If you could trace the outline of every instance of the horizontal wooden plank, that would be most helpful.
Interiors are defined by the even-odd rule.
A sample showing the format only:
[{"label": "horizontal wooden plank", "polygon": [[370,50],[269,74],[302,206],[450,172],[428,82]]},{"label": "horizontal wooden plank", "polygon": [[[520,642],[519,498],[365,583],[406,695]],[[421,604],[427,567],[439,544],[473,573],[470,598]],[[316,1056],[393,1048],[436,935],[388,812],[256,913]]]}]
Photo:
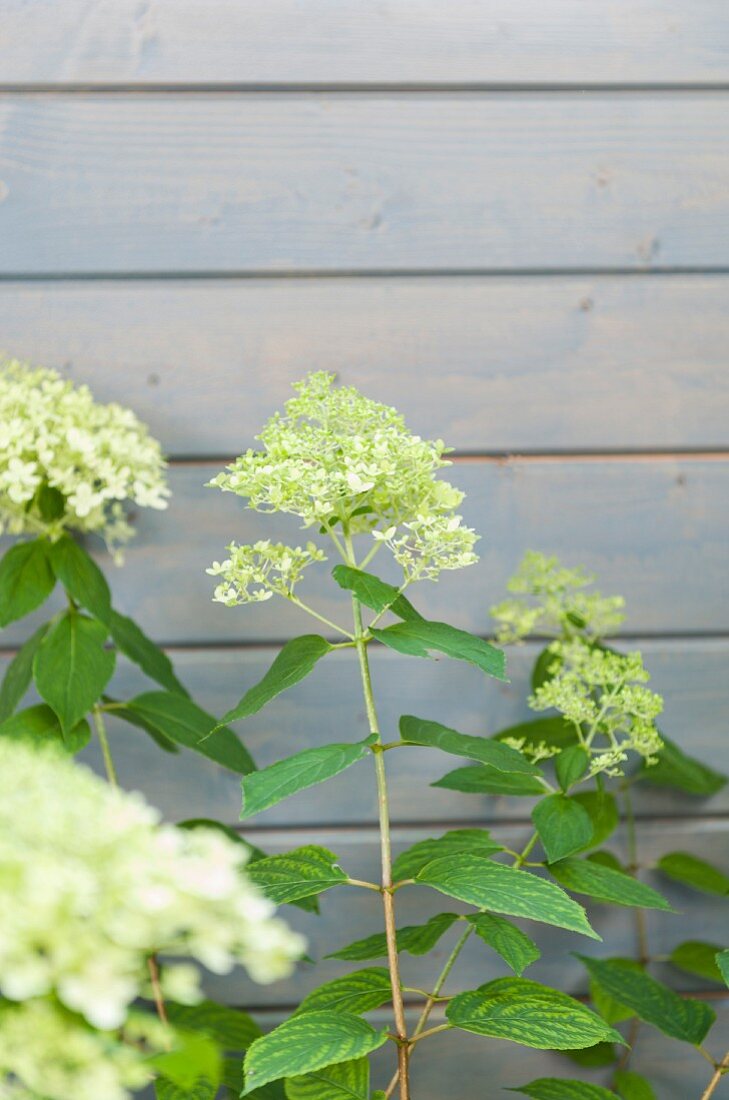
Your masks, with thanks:
[{"label": "horizontal wooden plank", "polygon": [[425,82],[438,83],[652,82],[729,80],[726,13],[722,0],[695,0],[688,6],[679,0],[490,0],[461,0],[447,8],[433,0],[412,0],[371,4],[348,0],[310,0],[304,5],[292,0],[238,4],[229,0],[155,0],[141,5],[133,0],[91,3],[87,0],[65,0],[60,7],[47,0],[5,0],[0,13],[0,40],[7,50],[2,79],[9,83],[154,83],[233,84]]},{"label": "horizontal wooden plank", "polygon": [[373,95],[3,96],[0,106],[0,232],[3,240],[0,274],[296,271],[604,268],[651,269],[729,265],[729,113],[723,93],[543,96],[536,94]]},{"label": "horizontal wooden plank", "polygon": [[424,278],[100,282],[0,283],[0,328],[4,350],[63,370],[76,380],[88,382],[100,400],[117,400],[134,408],[171,454],[232,455],[250,444],[265,419],[290,396],[290,385],[313,367],[335,371],[342,381],[403,409],[414,429],[426,436],[442,437],[464,451],[716,447],[729,444],[729,380],[725,350],[729,343],[729,276],[469,278]]}]

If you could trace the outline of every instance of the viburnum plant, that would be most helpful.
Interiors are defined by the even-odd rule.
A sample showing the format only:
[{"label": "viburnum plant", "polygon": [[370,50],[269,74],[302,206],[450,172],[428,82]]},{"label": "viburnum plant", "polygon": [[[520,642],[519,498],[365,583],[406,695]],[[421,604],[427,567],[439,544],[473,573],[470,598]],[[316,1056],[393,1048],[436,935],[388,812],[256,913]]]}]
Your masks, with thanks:
[{"label": "viburnum plant", "polygon": [[[249,872],[275,903],[301,902],[338,886],[376,892],[382,897],[383,924],[368,937],[334,951],[331,957],[356,962],[385,959],[386,967],[368,966],[326,983],[309,994],[291,1018],[252,1044],[244,1057],[244,1096],[286,1096],[287,1100],[370,1100],[369,1055],[391,1042],[395,1062],[390,1083],[372,1094],[373,1100],[410,1099],[410,1064],[423,1041],[446,1042],[449,1029],[460,1029],[541,1049],[571,1051],[629,1049],[615,1022],[633,1014],[699,1047],[714,1017],[708,1004],[681,998],[645,974],[645,959],[635,964],[583,957],[599,995],[595,1011],[563,992],[521,977],[541,953],[533,939],[507,918],[526,918],[599,940],[575,894],[622,906],[670,910],[667,900],[636,877],[637,857],[627,869],[601,846],[618,822],[618,809],[607,782],[632,786],[623,774],[632,757],[642,763],[639,777],[708,793],[724,780],[661,739],[655,724],[662,701],[645,686],[648,678],[639,653],[620,654],[602,644],[601,635],[620,622],[620,601],[585,592],[585,577],[532,554],[512,582],[515,594],[537,597],[534,605],[516,597],[497,609],[500,643],[554,627],[558,637],[538,659],[531,706],[551,715],[489,737],[466,735],[423,717],[403,715],[397,731],[380,730],[368,651],[375,642],[418,659],[436,654],[467,662],[491,678],[505,680],[505,653],[480,637],[422,616],[405,594],[414,584],[475,563],[476,536],[456,512],[464,495],[436,475],[447,463],[445,445],[409,433],[400,414],[317,372],[295,387],[296,396],[263,428],[259,450],[248,450],[210,484],[244,498],[258,512],[283,512],[298,517],[313,537],[302,547],[266,541],[228,547],[228,556],[207,570],[217,579],[214,598],[228,607],[280,597],[314,617],[327,630],[288,641],[266,674],[223,719],[224,724],[252,715],[335,650],[355,650],[370,733],[364,740],[308,749],[243,778],[243,820],[370,758],[378,789],[381,874],[377,883],[351,878],[332,852],[313,844],[257,861]],[[386,760],[389,752],[406,752],[413,744],[471,760],[435,785],[463,791],[535,797],[533,834],[521,852],[511,850],[484,829],[458,829],[416,844],[393,859]],[[407,990],[424,999],[416,1024],[407,1026],[399,955],[424,955],[449,931],[459,936],[432,991]],[[328,557],[317,535],[336,559],[332,581],[351,595],[351,622],[334,622],[300,598],[299,580]],[[452,995],[444,991],[451,968],[471,936],[495,952],[513,974]],[[399,892],[425,887],[467,906],[465,912],[442,912],[420,926],[397,926]],[[568,1078],[542,1079],[515,1089],[536,1098],[615,1097],[612,1092]],[[625,1054],[615,1082],[625,1100],[652,1093],[627,1067]],[[368,568],[381,554],[389,554],[402,571],[399,585],[387,583]],[[364,1013],[392,1005],[392,1027],[371,1026]]]}]

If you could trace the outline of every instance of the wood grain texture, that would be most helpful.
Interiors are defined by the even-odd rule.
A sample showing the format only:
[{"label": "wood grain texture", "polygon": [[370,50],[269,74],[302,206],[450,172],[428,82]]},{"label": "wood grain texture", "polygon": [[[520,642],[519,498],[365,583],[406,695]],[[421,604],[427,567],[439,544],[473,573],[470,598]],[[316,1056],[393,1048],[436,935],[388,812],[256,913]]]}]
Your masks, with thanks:
[{"label": "wood grain texture", "polygon": [[372,95],[5,96],[0,103],[0,235],[0,274],[296,271],[604,268],[651,269],[729,265],[729,113],[721,93],[545,96],[536,94]]},{"label": "wood grain texture", "polygon": [[313,368],[335,371],[341,380],[405,411],[414,429],[427,437],[442,437],[463,451],[715,447],[729,445],[729,374],[725,362],[729,337],[729,276],[646,277],[420,278],[37,283],[0,283],[0,346],[11,354],[61,369],[76,381],[89,381],[98,400],[118,400],[134,408],[172,455],[235,454],[250,444],[265,419],[291,395],[290,384]]},{"label": "wood grain texture", "polygon": [[540,83],[717,81],[729,79],[726,9],[721,0],[694,0],[689,6],[679,0],[574,0],[459,0],[458,6],[445,6],[434,0],[387,0],[377,4],[351,0],[307,0],[305,6],[293,0],[238,3],[234,0],[147,0],[65,0],[60,6],[48,0],[5,0],[0,11],[0,41],[6,50],[2,78],[7,83],[179,84],[374,83]]}]

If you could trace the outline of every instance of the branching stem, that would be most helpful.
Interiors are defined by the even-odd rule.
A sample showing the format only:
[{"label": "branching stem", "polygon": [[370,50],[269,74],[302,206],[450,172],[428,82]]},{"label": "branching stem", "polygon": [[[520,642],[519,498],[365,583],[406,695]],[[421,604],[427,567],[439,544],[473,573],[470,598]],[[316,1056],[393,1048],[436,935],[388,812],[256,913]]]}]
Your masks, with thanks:
[{"label": "branching stem", "polygon": [[95,727],[101,746],[108,781],[111,787],[116,789],[118,786],[118,780],[110,749],[109,742],[101,707],[97,705],[93,709],[92,714]]}]

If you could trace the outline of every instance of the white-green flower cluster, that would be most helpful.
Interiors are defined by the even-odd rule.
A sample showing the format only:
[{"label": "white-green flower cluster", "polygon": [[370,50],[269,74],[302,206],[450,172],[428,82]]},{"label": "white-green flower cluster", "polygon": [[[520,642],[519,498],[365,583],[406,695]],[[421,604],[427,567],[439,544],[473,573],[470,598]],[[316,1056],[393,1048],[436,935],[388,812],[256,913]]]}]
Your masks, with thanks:
[{"label": "white-green flower cluster", "polygon": [[327,560],[325,554],[311,541],[304,550],[300,547],[292,548],[280,543],[274,544],[267,540],[250,545],[238,545],[233,543],[227,548],[229,557],[221,563],[216,561],[205,572],[222,579],[215,589],[214,600],[229,606],[245,603],[265,601],[275,594],[290,598],[306,567],[312,563]]},{"label": "white-green flower cluster", "polygon": [[585,592],[594,582],[595,577],[579,568],[573,569],[562,567],[556,557],[532,551],[526,553],[517,571],[507,584],[508,591],[521,597],[507,600],[491,608],[491,614],[498,621],[497,640],[502,644],[516,642],[533,633],[555,633],[562,636],[581,636],[591,639],[605,636],[615,631],[623,621],[624,598],[618,596],[604,597],[597,591]]},{"label": "white-green flower cluster", "polygon": [[[19,1075],[26,1053],[36,1049],[35,1031],[44,1029],[54,1050],[65,1042],[52,1036],[65,1029],[67,1051],[79,1050],[78,1060],[101,1058],[107,1040],[88,1035],[88,1027],[111,1033],[129,1026],[129,1006],[137,997],[149,994],[147,961],[151,954],[194,960],[221,974],[241,963],[255,981],[266,983],[288,975],[306,944],[273,915],[274,907],[245,876],[246,848],[214,829],[183,830],[159,823],[159,814],[138,795],[112,789],[86,769],[51,750],[41,752],[5,739],[0,742],[0,993],[8,1002],[24,1002],[15,1016],[7,1005],[9,1033],[3,1022],[0,1044],[0,1073]],[[197,966],[178,961],[163,968],[167,994],[189,1002],[199,998]],[[123,1073],[116,1093],[109,1089],[59,1092],[31,1077],[25,1082],[32,1093],[59,1099],[124,1096]]]},{"label": "white-green flower cluster", "polygon": [[165,508],[169,494],[165,479],[165,463],[158,443],[131,411],[116,404],[96,404],[87,385],[75,386],[54,371],[11,361],[0,364],[0,533],[5,530],[13,534],[49,532],[53,536],[67,528],[82,532],[98,532],[113,550],[128,540],[132,532],[125,515],[123,504],[127,499],[142,507]]},{"label": "white-green flower cluster", "polygon": [[[464,494],[434,475],[448,463],[442,441],[426,441],[408,431],[401,415],[394,409],[365,397],[352,387],[334,387],[334,375],[316,371],[294,387],[298,395],[286,403],[285,415],[275,414],[258,437],[263,449],[247,451],[209,484],[247,499],[249,508],[262,512],[283,512],[298,516],[306,529],[314,525],[326,528],[335,540],[342,535],[370,534],[389,547],[410,581],[420,577],[435,578],[441,570],[459,568],[476,562],[474,531],[464,526],[456,512]],[[232,590],[222,602],[234,602]]]}]

